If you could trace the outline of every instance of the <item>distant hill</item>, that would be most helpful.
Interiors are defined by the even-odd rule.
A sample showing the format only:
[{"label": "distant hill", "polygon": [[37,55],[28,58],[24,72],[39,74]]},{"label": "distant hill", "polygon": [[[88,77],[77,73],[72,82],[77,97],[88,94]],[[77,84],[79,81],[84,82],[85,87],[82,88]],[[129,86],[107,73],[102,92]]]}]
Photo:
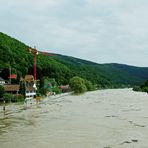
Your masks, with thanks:
[{"label": "distant hill", "polygon": [[[77,75],[89,80],[94,84],[95,84],[99,87],[116,87],[124,85],[137,85],[142,83],[146,80],[148,79],[148,68],[144,68],[132,66],[121,64],[117,64],[113,63],[109,64],[99,64],[85,60],[80,59],[68,56],[57,54],[51,57],[44,55],[39,54],[41,55],[37,55],[37,78],[41,80],[42,82],[42,78],[45,77],[55,78],[58,84],[67,84],[69,83],[69,79]],[[8,75],[8,69],[11,65],[12,69],[12,72],[17,74],[18,76],[17,82],[18,81],[20,80],[18,79],[28,73],[29,74],[33,74],[33,53],[30,53],[28,49],[30,48],[30,47],[19,41],[3,33],[0,33],[0,76],[6,79],[7,79]]]},{"label": "distant hill", "polygon": [[[55,58],[57,58],[57,60],[64,64],[65,64],[72,69],[77,65],[81,70],[83,66],[84,67],[85,67],[95,70],[97,73],[102,75],[112,82],[116,84],[122,84],[129,85],[127,84],[134,85],[140,84],[142,83],[146,80],[148,79],[148,68],[144,68],[140,67],[131,66],[123,64],[112,63],[108,64],[99,64],[92,62],[80,59],[67,56],[59,55]],[[87,72],[90,73],[91,73],[91,71]]]}]

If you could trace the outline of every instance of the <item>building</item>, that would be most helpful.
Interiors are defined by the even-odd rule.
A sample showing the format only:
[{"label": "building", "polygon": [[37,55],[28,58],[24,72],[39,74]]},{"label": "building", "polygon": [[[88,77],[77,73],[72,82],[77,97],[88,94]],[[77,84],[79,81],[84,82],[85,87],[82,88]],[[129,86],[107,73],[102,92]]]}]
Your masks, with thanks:
[{"label": "building", "polygon": [[8,84],[5,84],[4,86],[3,84],[5,92],[13,94],[18,94],[20,89],[20,85],[15,84],[17,85]]},{"label": "building", "polygon": [[0,85],[4,85],[5,84],[5,80],[0,77]]},{"label": "building", "polygon": [[62,93],[70,92],[71,90],[69,85],[62,85],[58,87],[61,89]]},{"label": "building", "polygon": [[21,82],[23,82],[25,86],[25,95],[26,99],[29,98],[27,99],[31,99],[35,97],[36,95],[36,88],[35,81],[33,75],[27,75],[23,78],[21,78]]}]

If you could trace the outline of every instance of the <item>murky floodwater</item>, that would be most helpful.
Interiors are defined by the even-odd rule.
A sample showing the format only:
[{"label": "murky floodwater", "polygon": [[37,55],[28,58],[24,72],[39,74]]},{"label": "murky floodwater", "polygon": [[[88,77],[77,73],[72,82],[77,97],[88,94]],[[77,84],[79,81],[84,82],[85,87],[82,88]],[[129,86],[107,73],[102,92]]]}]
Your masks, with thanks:
[{"label": "murky floodwater", "polygon": [[145,93],[140,93],[134,92],[129,89],[124,89],[122,90],[118,89],[116,90],[105,90],[87,93],[81,96],[63,96],[56,98],[52,97],[52,98],[45,99],[45,101],[38,105],[25,110],[22,105],[18,106],[18,105],[6,107],[6,113],[4,117],[2,110],[2,107],[0,107],[0,148],[68,148],[134,148],[148,148],[148,95]]}]

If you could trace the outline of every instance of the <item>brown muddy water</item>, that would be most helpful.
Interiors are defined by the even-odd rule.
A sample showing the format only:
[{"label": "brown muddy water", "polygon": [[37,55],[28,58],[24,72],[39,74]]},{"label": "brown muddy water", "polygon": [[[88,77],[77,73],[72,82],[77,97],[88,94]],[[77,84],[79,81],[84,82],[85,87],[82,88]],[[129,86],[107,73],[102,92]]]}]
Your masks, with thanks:
[{"label": "brown muddy water", "polygon": [[74,96],[70,95],[64,96],[47,98],[40,104],[32,107],[28,109],[24,109],[22,105],[11,105],[6,107],[6,113],[4,116],[2,110],[2,105],[0,108],[0,148],[68,148],[148,148],[148,94],[144,93],[133,92],[131,89],[114,89],[110,90],[104,90],[86,93],[86,94],[78,96]]}]

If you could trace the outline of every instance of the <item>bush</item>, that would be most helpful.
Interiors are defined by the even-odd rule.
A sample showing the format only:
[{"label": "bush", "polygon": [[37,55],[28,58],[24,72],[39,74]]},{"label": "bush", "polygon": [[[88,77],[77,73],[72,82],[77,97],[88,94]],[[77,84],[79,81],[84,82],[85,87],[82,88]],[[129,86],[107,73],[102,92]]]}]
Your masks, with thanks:
[{"label": "bush", "polygon": [[60,94],[62,92],[61,89],[60,89],[56,86],[52,88],[52,91],[56,93],[56,94]]},{"label": "bush", "polygon": [[71,88],[74,92],[75,93],[77,94],[86,92],[87,89],[85,84],[85,80],[77,76],[76,76],[70,79],[70,86]]},{"label": "bush", "polygon": [[42,95],[46,95],[48,90],[46,88],[43,88],[39,89],[37,93],[38,93]]},{"label": "bush", "polygon": [[36,95],[37,97],[41,97],[42,96],[41,93],[37,92]]},{"label": "bush", "polygon": [[143,92],[147,92],[148,94],[148,87],[143,87],[142,90]]},{"label": "bush", "polygon": [[3,96],[3,99],[7,102],[11,102],[14,98],[14,96],[13,95],[9,93],[5,93]]},{"label": "bush", "polygon": [[137,86],[136,86],[132,88],[134,89],[132,90],[137,91],[142,91],[141,87]]},{"label": "bush", "polygon": [[24,96],[20,94],[16,95],[15,94],[12,100],[12,102],[23,102],[24,100]]}]

